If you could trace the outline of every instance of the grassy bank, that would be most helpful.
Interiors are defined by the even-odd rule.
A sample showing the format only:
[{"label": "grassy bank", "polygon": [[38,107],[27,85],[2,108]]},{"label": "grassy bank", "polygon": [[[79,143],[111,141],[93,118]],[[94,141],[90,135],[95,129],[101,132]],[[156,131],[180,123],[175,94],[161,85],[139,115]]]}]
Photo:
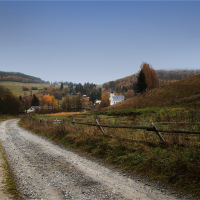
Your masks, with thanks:
[{"label": "grassy bank", "polygon": [[[58,125],[52,123],[53,117],[47,115],[45,116],[33,116],[31,120],[26,117],[22,118],[20,122],[21,126],[58,143],[89,153],[94,156],[104,159],[108,162],[149,177],[153,180],[157,180],[170,185],[174,188],[192,195],[200,196],[200,150],[199,145],[200,143],[199,136],[183,134],[182,135],[162,133],[167,142],[164,144],[160,142],[158,136],[153,132],[148,132],[144,130],[118,129],[105,129],[105,135],[96,127],[91,127],[84,125],[77,125],[78,129],[77,131],[66,115],[65,117],[57,116],[58,119],[64,119],[64,124],[58,126]],[[158,109],[154,110],[150,109],[144,109],[139,112],[136,110],[135,115],[116,117],[106,115],[98,116],[99,120],[102,124],[122,124],[143,125],[151,120],[155,121],[155,124],[163,128],[173,130],[177,129],[182,130],[200,130],[199,124],[194,122],[199,121],[200,115],[193,110],[177,109]],[[94,115],[77,115],[73,117],[76,121],[87,122],[94,122]],[[48,119],[48,123],[40,123],[37,118],[44,117]],[[165,124],[166,120],[168,122],[177,122],[173,123]],[[190,122],[185,124],[182,122]]]},{"label": "grassy bank", "polygon": [[11,171],[7,162],[3,148],[0,143],[0,158],[2,159],[1,166],[3,169],[4,174],[3,175],[4,180],[3,182],[4,186],[3,191],[5,191],[9,196],[9,198],[15,199],[19,199],[20,197],[17,191],[16,186],[14,182],[14,179]]}]

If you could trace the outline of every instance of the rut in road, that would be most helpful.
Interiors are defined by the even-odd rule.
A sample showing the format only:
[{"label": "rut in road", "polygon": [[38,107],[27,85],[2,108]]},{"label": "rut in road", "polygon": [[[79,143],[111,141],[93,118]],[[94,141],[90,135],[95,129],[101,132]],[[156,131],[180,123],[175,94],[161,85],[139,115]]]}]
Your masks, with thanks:
[{"label": "rut in road", "polygon": [[157,190],[156,188],[129,178],[112,169],[110,169],[96,162],[56,145],[49,141],[26,130],[18,127],[17,123],[19,119],[13,119],[0,123],[0,139],[5,150],[9,164],[13,172],[19,193],[24,199],[134,199],[157,199],[178,199],[169,193],[164,194],[163,191]]}]

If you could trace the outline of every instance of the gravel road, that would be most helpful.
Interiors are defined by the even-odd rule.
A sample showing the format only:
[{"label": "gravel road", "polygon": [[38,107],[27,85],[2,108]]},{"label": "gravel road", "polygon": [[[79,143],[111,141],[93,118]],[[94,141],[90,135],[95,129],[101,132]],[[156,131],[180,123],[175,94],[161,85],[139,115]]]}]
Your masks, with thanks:
[{"label": "gravel road", "polygon": [[180,198],[170,193],[170,191],[158,189],[154,186],[137,178],[134,179],[120,172],[95,161],[94,159],[90,159],[56,145],[51,142],[28,131],[17,126],[18,119],[13,119],[0,123],[0,140],[7,156],[8,162],[13,172],[18,190],[20,195],[25,199],[96,199],[129,199],[133,200],[146,199],[144,200],[153,199],[158,200],[169,199],[171,200]]}]

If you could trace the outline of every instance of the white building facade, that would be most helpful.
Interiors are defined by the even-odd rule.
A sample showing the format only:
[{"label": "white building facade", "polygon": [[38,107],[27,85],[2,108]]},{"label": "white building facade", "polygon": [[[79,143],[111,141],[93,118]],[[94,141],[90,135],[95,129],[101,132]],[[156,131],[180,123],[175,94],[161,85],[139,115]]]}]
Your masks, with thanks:
[{"label": "white building facade", "polygon": [[115,95],[113,91],[110,93],[110,99],[109,97],[110,102],[110,105],[113,105],[117,103],[121,102],[125,100],[125,97],[122,95]]}]

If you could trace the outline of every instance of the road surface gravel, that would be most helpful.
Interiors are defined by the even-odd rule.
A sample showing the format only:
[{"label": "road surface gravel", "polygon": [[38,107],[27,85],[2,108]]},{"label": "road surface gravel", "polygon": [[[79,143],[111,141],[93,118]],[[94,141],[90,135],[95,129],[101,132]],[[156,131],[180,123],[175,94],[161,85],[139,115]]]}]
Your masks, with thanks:
[{"label": "road surface gravel", "polygon": [[176,195],[165,189],[158,189],[150,183],[141,180],[137,178],[134,179],[116,170],[106,166],[106,165],[95,160],[71,151],[53,143],[24,129],[20,128],[17,123],[20,119],[13,119],[0,123],[0,140],[5,150],[8,162],[14,175],[15,180],[18,192],[25,199],[77,199],[117,199],[146,200],[150,199],[161,200],[168,199],[172,200],[177,199],[186,199]]}]

